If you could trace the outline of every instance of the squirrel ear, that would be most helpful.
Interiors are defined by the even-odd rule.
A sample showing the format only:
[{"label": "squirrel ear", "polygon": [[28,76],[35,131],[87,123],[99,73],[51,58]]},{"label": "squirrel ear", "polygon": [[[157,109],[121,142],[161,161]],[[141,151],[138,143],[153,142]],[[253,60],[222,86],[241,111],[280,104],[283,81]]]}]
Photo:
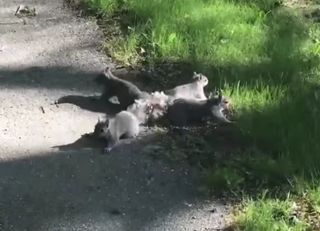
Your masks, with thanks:
[{"label": "squirrel ear", "polygon": [[194,71],[193,74],[193,79],[197,78],[198,76],[197,72]]}]

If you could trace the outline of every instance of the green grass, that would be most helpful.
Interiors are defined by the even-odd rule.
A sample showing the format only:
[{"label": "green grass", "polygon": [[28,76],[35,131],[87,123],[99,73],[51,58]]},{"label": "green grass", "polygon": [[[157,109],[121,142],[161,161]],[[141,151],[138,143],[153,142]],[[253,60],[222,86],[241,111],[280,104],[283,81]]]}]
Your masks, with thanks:
[{"label": "green grass", "polygon": [[320,213],[320,188],[319,186],[315,188],[308,191],[307,195],[310,202],[313,206],[316,212]]},{"label": "green grass", "polygon": [[[195,151],[188,154],[188,158],[197,158],[198,164],[205,169],[207,183],[214,188],[241,190],[249,185],[254,187],[258,192],[260,188],[288,185],[294,177],[304,178],[305,186],[297,193],[302,197],[307,194],[308,201],[319,209],[320,194],[319,185],[310,189],[307,182],[320,177],[320,98],[319,84],[320,76],[320,26],[307,21],[295,10],[278,6],[277,1],[271,0],[83,0],[83,5],[89,12],[100,15],[105,19],[112,19],[117,22],[118,30],[115,36],[109,36],[105,47],[114,59],[127,65],[137,66],[144,65],[159,68],[164,61],[181,65],[184,76],[170,79],[165,76],[167,82],[190,81],[192,71],[202,72],[209,77],[210,84],[209,88],[222,87],[225,94],[231,98],[235,109],[236,128],[241,138],[249,141],[248,150],[231,150],[231,157],[217,164],[212,154],[216,148],[210,141],[202,155]],[[304,230],[305,224],[296,224],[291,226],[285,218],[274,218],[272,214],[274,208],[282,210],[285,217],[288,212],[288,202],[265,197],[258,200],[245,203],[245,212],[239,215],[238,223],[243,230]],[[195,150],[187,145],[185,153]],[[295,190],[296,184],[291,184],[289,190]],[[283,191],[289,188],[283,186]],[[230,146],[235,145],[230,141]]]},{"label": "green grass", "polygon": [[288,198],[283,200],[262,198],[257,200],[248,200],[244,202],[244,209],[237,218],[237,225],[240,230],[253,231],[268,231],[272,230],[281,231],[302,231],[306,230],[308,226],[305,222],[298,219],[294,216],[295,210],[296,210],[294,202]]}]

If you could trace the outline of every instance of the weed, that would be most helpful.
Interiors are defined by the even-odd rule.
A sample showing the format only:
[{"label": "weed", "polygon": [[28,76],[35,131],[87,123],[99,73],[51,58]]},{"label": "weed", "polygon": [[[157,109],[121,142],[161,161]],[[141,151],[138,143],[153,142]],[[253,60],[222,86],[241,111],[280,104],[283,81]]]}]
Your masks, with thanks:
[{"label": "weed", "polygon": [[260,231],[269,231],[273,230],[282,231],[301,231],[307,229],[307,224],[294,216],[294,202],[288,198],[288,199],[282,201],[275,199],[270,199],[262,197],[261,199],[255,200],[247,199],[244,203],[244,209],[237,218],[237,225],[240,230],[253,231],[259,230]]}]

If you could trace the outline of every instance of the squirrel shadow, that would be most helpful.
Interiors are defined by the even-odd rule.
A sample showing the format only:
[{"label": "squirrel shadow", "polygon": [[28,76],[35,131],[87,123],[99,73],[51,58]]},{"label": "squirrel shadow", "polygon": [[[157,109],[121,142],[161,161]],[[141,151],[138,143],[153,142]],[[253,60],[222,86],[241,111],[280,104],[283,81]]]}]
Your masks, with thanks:
[{"label": "squirrel shadow", "polygon": [[102,154],[103,154],[103,150],[106,145],[106,140],[102,138],[99,138],[95,136],[91,133],[87,133],[82,135],[81,136],[79,139],[72,143],[64,145],[57,146],[53,146],[52,148],[56,148],[60,151],[80,150],[87,149],[101,149]]},{"label": "squirrel shadow", "polygon": [[109,115],[113,115],[117,113],[121,110],[120,105],[116,104],[114,104],[106,100],[98,98],[99,97],[94,96],[90,96],[72,95],[68,95],[60,98],[56,101],[55,102],[56,105],[67,103],[75,105],[81,108],[89,111],[101,113],[105,113]]},{"label": "squirrel shadow", "polygon": [[[52,148],[58,149],[60,151],[68,151],[93,149],[98,150],[101,154],[105,154],[105,150],[104,150],[106,146],[108,141],[104,138],[103,137],[99,137],[92,132],[93,133],[86,133],[72,143],[63,145],[59,145],[51,147]],[[118,150],[125,146],[136,144],[136,146],[140,144],[142,144],[142,148],[143,147],[151,142],[155,140],[158,140],[161,135],[159,133],[155,133],[147,129],[147,127],[141,127],[141,131],[138,137],[132,138],[127,138],[124,136],[120,137],[120,139],[118,143],[113,149]]]}]

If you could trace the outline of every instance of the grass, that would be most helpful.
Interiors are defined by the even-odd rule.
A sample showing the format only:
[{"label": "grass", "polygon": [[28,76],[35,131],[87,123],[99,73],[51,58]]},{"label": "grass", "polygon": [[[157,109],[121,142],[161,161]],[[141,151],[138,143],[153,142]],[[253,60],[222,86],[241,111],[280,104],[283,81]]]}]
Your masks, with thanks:
[{"label": "grass", "polygon": [[320,213],[320,188],[319,186],[315,188],[308,191],[307,195],[308,199],[313,206],[315,211],[319,213]]},{"label": "grass", "polygon": [[308,225],[303,221],[298,220],[294,215],[295,213],[295,203],[288,199],[282,200],[261,198],[261,199],[255,201],[249,200],[245,202],[245,208],[236,219],[237,219],[238,226],[241,230],[254,231],[258,230],[261,231],[277,230],[278,231],[302,231],[307,229]]},{"label": "grass", "polygon": [[[201,139],[205,141],[205,150],[196,151],[193,143],[182,140],[180,146],[185,148],[182,154],[204,169],[206,181],[210,187],[223,191],[226,189],[239,191],[253,187],[257,193],[266,188],[276,188],[285,194],[289,191],[296,191],[297,198],[301,198],[313,207],[315,211],[319,211],[320,203],[320,195],[319,184],[314,184],[314,179],[320,177],[320,126],[319,122],[320,98],[319,84],[320,76],[320,26],[307,20],[296,10],[284,7],[276,0],[96,0],[82,0],[83,7],[102,18],[102,24],[110,25],[110,20],[118,29],[111,33],[110,28],[106,30],[107,37],[106,50],[117,61],[127,65],[151,67],[155,70],[162,68],[163,61],[180,65],[184,77],[162,74],[169,85],[176,81],[189,81],[193,70],[203,73],[209,77],[210,84],[209,88],[222,87],[225,94],[229,96],[233,102],[235,113],[237,137],[247,141],[246,148],[238,148],[233,137],[227,136],[230,142],[224,140],[224,145],[231,145],[237,147],[226,152],[223,148],[217,150],[217,144],[211,140],[217,139],[216,134],[203,135]],[[302,219],[301,223],[290,223],[288,219],[291,203],[297,199],[277,199],[270,195],[260,198],[256,197],[243,203],[244,210],[237,216],[236,221],[241,230],[304,230],[313,226]],[[296,177],[302,179],[304,183],[300,190],[295,190],[299,187],[295,180]],[[229,158],[217,158],[218,151]],[[274,216],[274,210],[280,211],[281,216]],[[159,86],[159,78],[153,81]]]}]

